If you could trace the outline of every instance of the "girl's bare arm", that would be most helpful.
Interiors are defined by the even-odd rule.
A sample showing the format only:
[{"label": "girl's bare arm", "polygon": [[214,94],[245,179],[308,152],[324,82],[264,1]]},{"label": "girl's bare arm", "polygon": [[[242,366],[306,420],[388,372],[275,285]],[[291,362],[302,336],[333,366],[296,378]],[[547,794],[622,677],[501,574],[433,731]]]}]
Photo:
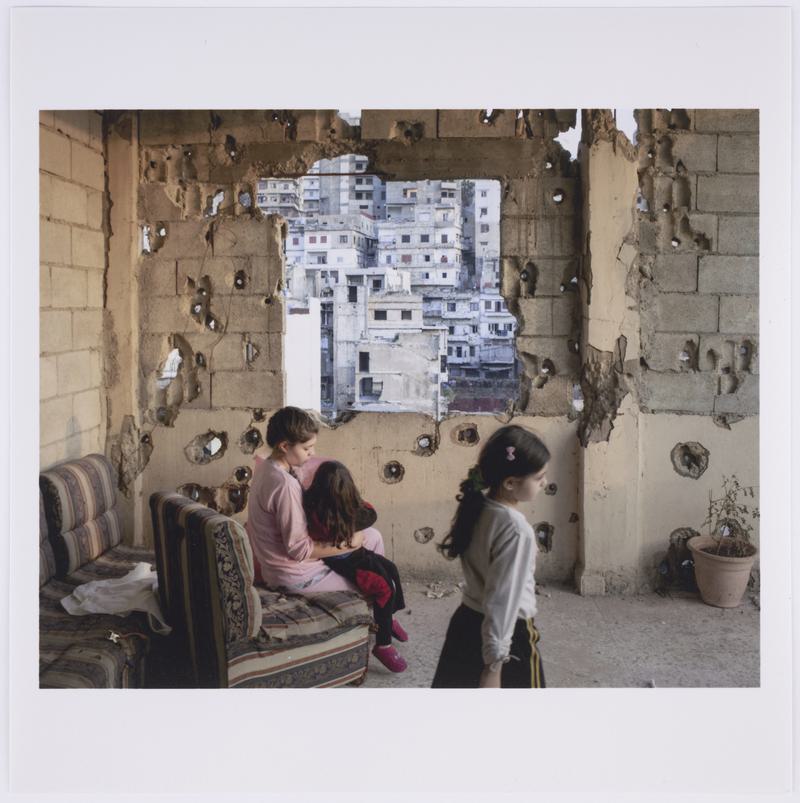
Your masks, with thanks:
[{"label": "girl's bare arm", "polygon": [[364,536],[363,531],[357,531],[352,538],[352,547],[344,546],[340,548],[332,545],[331,543],[321,542],[315,542],[311,553],[309,559],[319,559],[338,556],[351,552],[359,548],[363,545]]}]

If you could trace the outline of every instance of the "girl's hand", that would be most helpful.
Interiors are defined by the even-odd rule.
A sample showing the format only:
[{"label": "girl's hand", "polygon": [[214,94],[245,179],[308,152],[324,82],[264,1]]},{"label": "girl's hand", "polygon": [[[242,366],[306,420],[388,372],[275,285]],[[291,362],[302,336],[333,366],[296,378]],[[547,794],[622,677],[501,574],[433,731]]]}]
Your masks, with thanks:
[{"label": "girl's hand", "polygon": [[485,666],[481,674],[479,684],[479,688],[501,688],[501,676],[502,668],[498,668],[497,670],[492,670],[489,666]]}]

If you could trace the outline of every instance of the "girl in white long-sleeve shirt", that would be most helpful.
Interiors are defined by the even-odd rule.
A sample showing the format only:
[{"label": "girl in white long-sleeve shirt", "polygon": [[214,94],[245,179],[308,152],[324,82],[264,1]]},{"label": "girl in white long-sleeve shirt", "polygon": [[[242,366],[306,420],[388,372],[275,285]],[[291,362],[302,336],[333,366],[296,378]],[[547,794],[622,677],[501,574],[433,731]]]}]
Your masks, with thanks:
[{"label": "girl in white long-sleeve shirt", "polygon": [[519,503],[532,501],[547,484],[546,472],[550,454],[543,442],[535,435],[519,426],[510,425],[499,429],[488,439],[481,452],[478,463],[460,485],[459,504],[451,529],[439,549],[448,558],[460,558],[465,580],[462,603],[452,617],[432,685],[437,688],[497,687],[512,688],[543,688],[545,684],[537,643],[540,637],[532,621],[536,611],[534,571],[537,548],[533,529],[518,508]]}]

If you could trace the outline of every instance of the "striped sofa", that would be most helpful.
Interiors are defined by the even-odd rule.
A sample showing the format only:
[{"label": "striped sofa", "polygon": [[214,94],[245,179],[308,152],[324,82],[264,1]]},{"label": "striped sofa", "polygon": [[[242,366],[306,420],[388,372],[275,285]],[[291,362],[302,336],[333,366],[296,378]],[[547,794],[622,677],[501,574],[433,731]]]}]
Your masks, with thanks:
[{"label": "striped sofa", "polygon": [[39,610],[39,679],[41,688],[122,688],[143,686],[145,659],[150,640],[144,613],[123,617],[101,614],[72,616],[61,606],[61,599],[72,593],[76,586],[92,581],[120,577],[129,572],[137,562],[154,563],[153,551],[124,546],[117,507],[113,466],[103,455],[93,454],[78,460],[69,461],[40,474],[39,515],[40,541]]},{"label": "striped sofa", "polygon": [[186,670],[186,685],[198,687],[254,687],[269,688],[328,687],[361,682],[367,670],[369,630],[372,618],[365,600],[351,592],[336,592],[305,596],[290,595],[254,585],[253,557],[246,532],[238,522],[176,493],[155,493],[150,498],[162,610],[172,626],[176,652]]}]

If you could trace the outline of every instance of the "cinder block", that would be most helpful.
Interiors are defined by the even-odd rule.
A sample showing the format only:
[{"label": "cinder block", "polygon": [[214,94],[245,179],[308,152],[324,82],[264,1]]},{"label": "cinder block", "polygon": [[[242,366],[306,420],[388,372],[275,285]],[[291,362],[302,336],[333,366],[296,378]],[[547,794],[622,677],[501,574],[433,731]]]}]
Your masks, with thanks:
[{"label": "cinder block", "polygon": [[90,141],[90,135],[91,129],[90,116],[95,113],[87,110],[63,110],[59,111],[55,111],[55,126],[57,130],[76,140],[88,145]]},{"label": "cinder block", "polygon": [[552,334],[555,336],[567,336],[571,334],[575,325],[576,308],[578,307],[580,298],[577,293],[569,292],[552,299],[553,308],[552,311],[552,319],[553,325]]},{"label": "cinder block", "polygon": [[103,121],[102,114],[97,112],[91,112],[89,116],[89,146],[102,153],[103,149],[103,138],[102,125]]},{"label": "cinder block", "polygon": [[69,351],[72,347],[72,329],[71,312],[62,310],[41,310],[40,315],[40,350],[42,354]]},{"label": "cinder block", "polygon": [[52,198],[51,189],[52,177],[50,174],[40,171],[39,174],[39,213],[40,217],[50,219],[52,216]]},{"label": "cinder block", "polygon": [[654,328],[658,332],[717,332],[719,309],[719,297],[710,295],[693,295],[677,293],[662,293],[656,298]]},{"label": "cinder block", "polygon": [[43,220],[40,223],[40,258],[42,262],[66,265],[71,264],[71,226]]},{"label": "cinder block", "polygon": [[180,144],[208,143],[211,129],[212,113],[206,110],[186,111],[177,111],[171,110],[163,111],[148,110],[139,112],[139,137],[141,145],[163,144],[167,145]]},{"label": "cinder block", "polygon": [[520,335],[516,339],[517,352],[521,355],[526,354],[537,359],[540,368],[543,360],[549,358],[554,364],[556,371],[556,375],[567,375],[572,376],[576,375],[579,369],[579,357],[569,350],[567,337],[545,337]]},{"label": "cinder block", "polygon": [[[212,352],[208,347],[204,353],[210,357],[211,362],[210,366],[213,371],[243,371],[247,369],[244,353],[244,342],[242,333],[233,333],[225,335],[214,347]],[[253,371],[281,371],[282,339],[281,334],[273,334],[253,333],[248,337],[259,354],[251,364]],[[192,342],[193,348],[196,343]]]},{"label": "cinder block", "polygon": [[416,125],[421,125],[421,137],[431,139],[437,137],[437,113],[436,109],[412,110],[361,110],[361,140],[376,139],[406,139],[405,131]]},{"label": "cinder block", "polygon": [[102,351],[90,351],[91,377],[91,387],[100,387],[104,385],[103,376],[103,370]]},{"label": "cinder block", "polygon": [[75,393],[93,387],[91,357],[89,350],[63,353],[58,356],[58,382],[59,394]]},{"label": "cinder block", "polygon": [[97,387],[75,395],[73,399],[73,416],[76,420],[79,431],[84,432],[92,429],[101,426],[102,422],[101,391]]},{"label": "cinder block", "polygon": [[723,173],[757,173],[759,169],[759,135],[724,135],[719,137],[719,171]]},{"label": "cinder block", "polygon": [[710,374],[701,372],[693,373],[661,373],[647,370],[642,376],[640,383],[640,401],[649,409],[655,411],[667,411],[699,413],[711,413],[714,408],[714,396],[716,388],[716,377]]},{"label": "cinder block", "polygon": [[757,213],[759,208],[758,183],[758,175],[740,175],[721,174],[713,176],[698,176],[697,208],[702,211]]},{"label": "cinder block", "polygon": [[51,305],[55,308],[83,308],[87,306],[87,275],[85,270],[66,267],[52,266],[51,271]]},{"label": "cinder block", "polygon": [[180,221],[183,216],[183,208],[175,203],[169,195],[165,184],[153,183],[140,185],[138,203],[138,215],[141,220],[152,221]]},{"label": "cinder block", "polygon": [[[233,289],[233,281],[235,274],[238,270],[244,270],[249,277],[250,259],[243,257],[216,257],[203,259],[178,259],[177,264],[177,293],[187,293],[187,283],[189,279],[196,282],[203,276],[209,276],[213,297],[220,299],[227,298]],[[256,292],[249,285],[246,292]]]},{"label": "cinder block", "polygon": [[651,255],[659,252],[660,231],[659,222],[644,218],[646,219],[640,219],[638,228],[639,238],[639,253],[646,255]]},{"label": "cinder block", "polygon": [[53,111],[39,110],[39,119],[40,125],[44,125],[50,127],[54,127],[55,121],[55,116]]},{"label": "cinder block", "polygon": [[539,178],[526,177],[513,179],[508,182],[508,192],[501,192],[501,219],[507,216],[532,215],[537,209],[539,201],[538,184]]},{"label": "cinder block", "polygon": [[179,287],[177,281],[177,260],[153,258],[141,260],[140,279],[140,286],[143,296],[173,296],[182,294],[183,284]]},{"label": "cinder block", "polygon": [[53,397],[57,395],[58,391],[57,357],[41,357],[39,361],[40,393],[40,399],[44,400]]},{"label": "cinder block", "polygon": [[270,293],[274,290],[279,280],[284,277],[285,271],[282,256],[278,253],[267,257],[250,257],[248,274],[250,283],[248,287],[252,293]]},{"label": "cinder block", "polygon": [[480,121],[484,110],[477,109],[471,110],[446,110],[439,110],[438,125],[438,137],[443,138],[486,138],[515,137],[516,131],[516,110],[497,110],[497,115],[492,124],[486,124]]},{"label": "cinder block", "polygon": [[580,186],[577,179],[563,176],[542,176],[538,182],[538,197],[537,206],[532,212],[538,217],[554,216],[559,217],[572,216],[579,212],[580,206]]},{"label": "cinder block", "polygon": [[73,314],[73,349],[101,349],[103,344],[103,310],[76,310]]},{"label": "cinder block", "polygon": [[72,419],[72,396],[68,395],[40,402],[40,445],[45,446],[63,440],[74,432],[74,423]]},{"label": "cinder block", "polygon": [[[163,259],[178,259],[194,257],[212,256],[212,249],[206,239],[206,235],[211,225],[210,221],[200,220],[186,220],[188,221],[170,222],[166,224],[167,234],[164,242],[157,252],[151,256]],[[158,221],[150,221],[152,225]],[[145,255],[144,259],[152,257]]]},{"label": "cinder block", "polygon": [[748,216],[737,216],[733,217],[720,217],[719,222],[719,235],[717,251],[725,254],[757,255],[759,251],[759,218]]},{"label": "cinder block", "polygon": [[740,376],[740,383],[735,393],[716,396],[714,403],[714,413],[752,414],[759,414],[759,385],[758,376]]},{"label": "cinder block", "polygon": [[[715,252],[718,239],[717,233],[718,227],[718,216],[706,213],[689,212],[688,219],[690,227],[695,235],[703,235],[708,241],[708,249]],[[693,242],[691,246],[695,247]]]},{"label": "cinder block", "polygon": [[656,256],[652,269],[653,279],[657,287],[662,291],[685,292],[693,292],[697,290],[698,258],[696,254],[687,253],[679,254],[663,254]]},{"label": "cinder block", "polygon": [[152,297],[143,302],[143,313],[142,317],[143,329],[152,333],[180,333],[187,329],[191,331],[201,331],[200,327],[192,318],[190,312],[191,296],[162,296]]},{"label": "cinder block", "polygon": [[53,177],[50,183],[50,210],[53,218],[77,224],[85,225],[87,221],[87,194],[85,189],[76,184]]},{"label": "cinder block", "polygon": [[717,135],[679,133],[674,136],[673,141],[672,153],[674,162],[681,161],[689,172],[707,172],[714,173],[717,169]]},{"label": "cinder block", "polygon": [[534,249],[531,253],[535,256],[570,256],[578,253],[578,244],[576,240],[576,218],[572,216],[553,218],[535,218],[535,238]]},{"label": "cinder block", "polygon": [[105,191],[105,162],[102,154],[73,140],[72,145],[72,169],[71,176],[74,181],[100,191]]},{"label": "cinder block", "polygon": [[100,192],[90,192],[87,193],[87,225],[91,228],[97,230],[101,230],[103,225],[103,194]]},{"label": "cinder block", "polygon": [[211,403],[214,408],[249,408],[260,407],[266,409],[275,409],[283,405],[284,383],[282,372],[218,371],[211,378]]},{"label": "cinder block", "polygon": [[686,346],[690,341],[697,347],[699,343],[699,336],[690,333],[672,334],[664,334],[656,333],[648,343],[642,342],[642,352],[650,370],[659,372],[668,371],[679,372],[687,367],[687,363],[681,360],[681,353],[687,351]]},{"label": "cinder block", "polygon": [[94,271],[87,271],[87,307],[92,308],[102,308],[104,304],[104,276],[102,272]]},{"label": "cinder block", "polygon": [[561,376],[551,377],[541,388],[531,387],[525,412],[534,415],[566,415],[572,411],[572,389],[575,382],[575,376]]},{"label": "cinder block", "polygon": [[51,276],[49,266],[45,265],[40,265],[39,305],[40,308],[47,308],[52,306]]},{"label": "cinder block", "polygon": [[277,333],[283,331],[283,306],[282,299],[277,299],[269,304],[264,304],[264,296],[234,296],[223,306],[220,300],[213,308],[218,317],[224,321],[225,311],[229,309],[227,324],[225,331],[230,333],[265,332]]},{"label": "cinder block", "polygon": [[73,227],[72,238],[72,263],[76,266],[105,269],[105,235],[101,232]]},{"label": "cinder block", "polygon": [[705,371],[717,371],[721,368],[726,366],[735,370],[737,374],[746,372],[741,370],[742,365],[736,351],[746,342],[750,344],[749,366],[748,372],[758,374],[758,346],[757,337],[753,334],[735,334],[731,333],[722,335],[705,335],[700,338],[699,357],[699,369]]},{"label": "cinder block", "polygon": [[759,276],[759,257],[731,256],[701,256],[699,262],[699,274],[698,283],[699,291],[705,293],[754,294],[758,292]]},{"label": "cinder block", "polygon": [[723,296],[720,300],[720,308],[719,331],[723,333],[757,333],[759,329],[759,311],[758,296]]},{"label": "cinder block", "polygon": [[553,332],[553,319],[552,306],[555,299],[547,297],[543,298],[519,298],[519,307],[522,318],[522,325],[519,331],[526,336],[550,336]]},{"label": "cinder block", "polygon": [[40,160],[39,165],[40,169],[67,179],[71,176],[71,144],[68,138],[54,131],[40,128],[39,153]]},{"label": "cinder block", "polygon": [[759,109],[696,109],[695,114],[695,129],[700,132],[737,132],[741,131],[752,132],[759,132]]},{"label": "cinder block", "polygon": [[577,275],[577,261],[573,258],[560,258],[532,257],[528,259],[522,258],[518,261],[523,268],[530,263],[535,271],[536,278],[535,297],[549,296],[561,296],[560,286],[564,281],[568,282],[570,278]]},{"label": "cinder block", "polygon": [[267,256],[279,254],[282,247],[281,227],[278,216],[270,215],[265,218],[257,219],[244,218],[233,221],[226,221],[215,228],[214,237],[214,256]]}]

